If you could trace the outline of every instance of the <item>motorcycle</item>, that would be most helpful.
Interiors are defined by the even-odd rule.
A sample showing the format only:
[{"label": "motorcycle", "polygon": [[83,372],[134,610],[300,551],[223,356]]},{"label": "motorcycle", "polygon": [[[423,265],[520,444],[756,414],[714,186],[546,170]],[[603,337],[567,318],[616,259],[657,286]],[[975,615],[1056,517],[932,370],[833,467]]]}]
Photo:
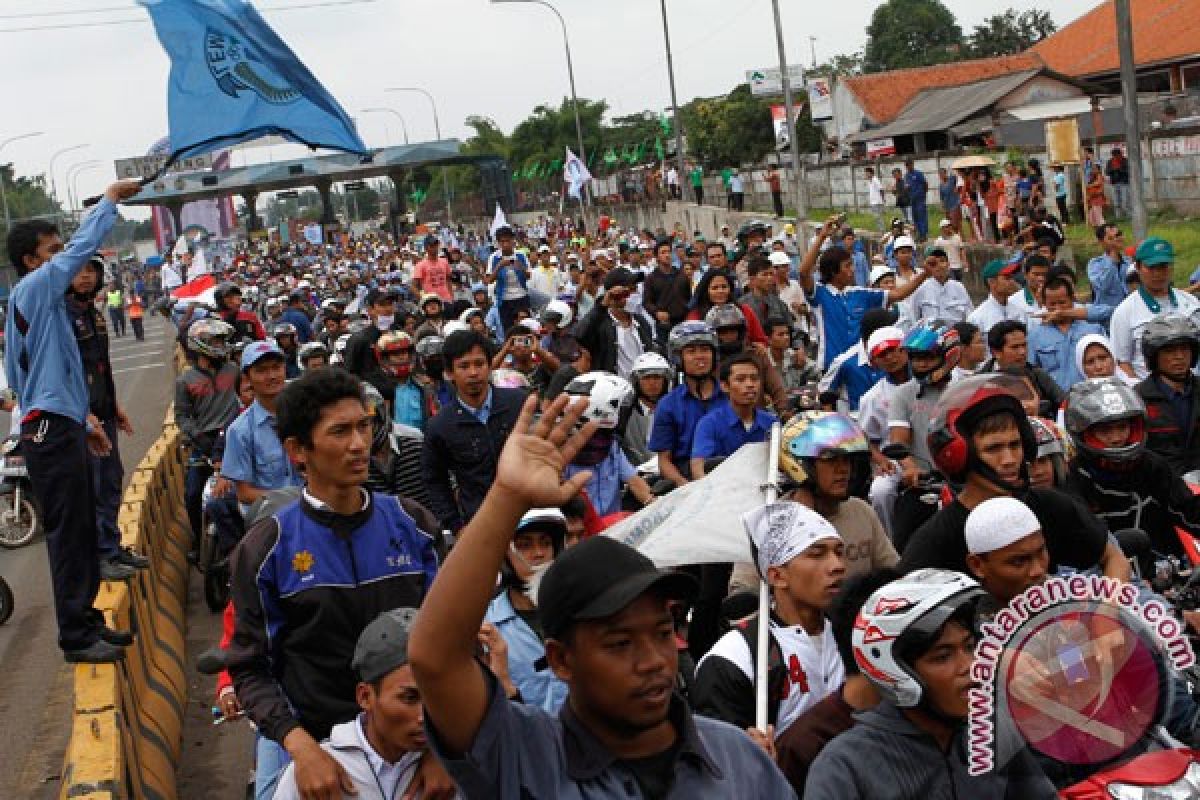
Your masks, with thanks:
[{"label": "motorcycle", "polygon": [[209,512],[210,503],[214,498],[214,488],[220,476],[215,473],[207,480],[202,496],[203,516],[197,566],[203,576],[203,589],[206,604],[213,613],[222,612],[230,600],[230,576],[229,554],[221,545],[217,524]]},{"label": "motorcycle", "polygon": [[18,437],[10,436],[0,443],[0,547],[12,549],[25,546],[43,531],[43,521],[32,490],[25,461],[18,448],[19,442]]},{"label": "motorcycle", "polygon": [[[948,483],[939,472],[926,463],[920,463],[921,470],[916,484],[909,487],[901,486],[896,496],[892,514],[893,542],[897,552],[903,553],[908,542],[915,531],[954,498]],[[881,449],[883,455],[897,464],[913,455],[910,448],[900,443],[889,443]]]},{"label": "motorcycle", "polygon": [[15,598],[10,586],[4,578],[0,576],[0,624],[4,624],[13,614],[15,607]]}]

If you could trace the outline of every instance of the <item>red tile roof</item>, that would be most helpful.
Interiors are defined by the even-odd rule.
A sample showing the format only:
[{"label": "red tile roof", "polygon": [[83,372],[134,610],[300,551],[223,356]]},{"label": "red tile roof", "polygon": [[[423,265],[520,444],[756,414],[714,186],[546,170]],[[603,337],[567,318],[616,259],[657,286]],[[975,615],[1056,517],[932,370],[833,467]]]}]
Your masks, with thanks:
[{"label": "red tile roof", "polygon": [[1014,55],[964,61],[946,64],[849,77],[842,79],[858,99],[863,110],[873,123],[880,125],[891,121],[921,90],[962,85],[1041,67],[1044,62],[1035,54],[1027,52]]},{"label": "red tile roof", "polygon": [[[1039,55],[1051,70],[1076,77],[1084,77],[1117,71],[1120,67],[1117,50],[1114,2],[1107,0],[1033,47],[1030,51]],[[1131,0],[1135,60],[1140,65],[1167,62],[1200,54],[1200,0]]]}]

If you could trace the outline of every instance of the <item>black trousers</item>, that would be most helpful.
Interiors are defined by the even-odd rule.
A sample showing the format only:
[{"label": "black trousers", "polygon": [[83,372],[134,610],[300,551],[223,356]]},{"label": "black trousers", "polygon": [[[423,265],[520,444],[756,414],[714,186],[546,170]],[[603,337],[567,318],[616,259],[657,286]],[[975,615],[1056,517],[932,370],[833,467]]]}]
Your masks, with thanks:
[{"label": "black trousers", "polygon": [[696,205],[703,205],[704,191],[703,186],[697,186],[693,187],[696,199]]},{"label": "black trousers", "polygon": [[1068,208],[1065,196],[1056,196],[1056,203],[1061,222],[1065,224],[1069,223],[1069,215]]},{"label": "black trousers", "polygon": [[33,490],[42,510],[61,649],[68,650],[85,648],[96,642],[102,618],[93,606],[100,584],[95,508],[91,468],[84,426],[59,414],[42,413],[36,418],[21,424],[21,445]]},{"label": "black trousers", "polygon": [[782,217],[784,213],[784,208],[782,198],[782,191],[772,191],[772,196],[775,215],[777,217]]}]

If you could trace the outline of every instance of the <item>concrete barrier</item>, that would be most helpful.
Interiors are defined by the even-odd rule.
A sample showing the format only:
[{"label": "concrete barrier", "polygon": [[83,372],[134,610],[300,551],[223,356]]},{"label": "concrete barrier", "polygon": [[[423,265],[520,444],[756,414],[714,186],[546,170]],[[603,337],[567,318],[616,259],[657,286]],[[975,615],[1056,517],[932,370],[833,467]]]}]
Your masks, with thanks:
[{"label": "concrete barrier", "polygon": [[168,409],[162,436],[150,448],[134,473],[124,494],[118,520],[123,544],[148,555],[152,565],[127,582],[105,582],[96,601],[111,627],[135,631],[136,639],[122,663],[114,665],[76,665],[74,676],[74,704],[71,736],[65,757],[60,798],[171,800],[177,798],[175,771],[179,759],[187,690],[185,679],[185,619],[188,566],[185,555],[191,538],[183,502],[184,464],[180,434],[173,421],[173,409]]}]

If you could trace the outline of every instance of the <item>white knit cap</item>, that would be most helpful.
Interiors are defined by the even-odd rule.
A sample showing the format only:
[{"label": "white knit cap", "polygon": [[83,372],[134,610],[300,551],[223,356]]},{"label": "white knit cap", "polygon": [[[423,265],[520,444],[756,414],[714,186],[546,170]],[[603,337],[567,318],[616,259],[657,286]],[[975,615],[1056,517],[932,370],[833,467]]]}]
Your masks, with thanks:
[{"label": "white knit cap", "polygon": [[831,523],[811,509],[796,502],[779,502],[760,507],[742,515],[742,522],[751,540],[760,574],[765,576],[769,567],[783,565],[802,553],[815,542],[828,538],[842,539]]},{"label": "white knit cap", "polygon": [[998,497],[983,502],[970,512],[965,524],[965,538],[968,552],[974,554],[984,554],[996,551],[1041,530],[1041,525],[1034,513],[1022,502],[1012,497]]}]

